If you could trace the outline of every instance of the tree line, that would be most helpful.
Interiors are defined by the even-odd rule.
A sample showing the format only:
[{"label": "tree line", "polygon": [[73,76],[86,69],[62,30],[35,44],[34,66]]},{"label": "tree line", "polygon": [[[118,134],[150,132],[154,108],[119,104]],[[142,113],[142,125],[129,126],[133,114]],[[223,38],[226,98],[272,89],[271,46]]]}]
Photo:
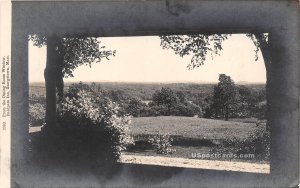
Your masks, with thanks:
[{"label": "tree line", "polygon": [[204,107],[204,112],[203,116],[207,118],[224,118],[226,121],[230,118],[249,118],[253,117],[261,119],[266,119],[266,94],[265,90],[256,91],[248,87],[242,86],[236,86],[233,80],[228,76],[224,74],[219,74],[219,83],[214,86],[214,90],[212,95],[208,96],[205,100],[206,104]]},{"label": "tree line", "polygon": [[80,83],[71,85],[69,89],[69,94],[76,90],[81,89],[92,91],[108,98],[120,106],[119,112],[123,115],[129,115],[135,117],[168,116],[181,116],[192,117],[194,116],[206,118],[223,119],[227,120],[230,118],[253,118],[266,119],[266,94],[264,89],[257,90],[243,85],[236,85],[230,77],[224,74],[219,74],[219,83],[215,85],[213,91],[208,93],[206,96],[188,96],[186,92],[182,91],[176,91],[168,87],[161,87],[161,89],[157,90],[153,93],[150,101],[144,101],[139,97],[127,95],[123,90],[111,90],[103,89],[100,84],[93,83],[89,84]]}]

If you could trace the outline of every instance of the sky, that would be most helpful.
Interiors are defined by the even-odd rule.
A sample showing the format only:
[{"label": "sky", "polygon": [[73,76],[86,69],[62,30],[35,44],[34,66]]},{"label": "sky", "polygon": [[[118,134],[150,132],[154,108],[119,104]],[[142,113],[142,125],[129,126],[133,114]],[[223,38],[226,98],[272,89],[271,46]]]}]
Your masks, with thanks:
[{"label": "sky", "polygon": [[[158,36],[128,37],[106,37],[100,38],[101,44],[107,47],[106,49],[116,50],[116,57],[111,57],[109,61],[104,59],[98,64],[94,63],[91,67],[83,65],[79,67],[73,72],[74,78],[65,78],[64,82],[77,82],[81,81],[86,82],[95,81],[124,82],[210,82],[214,83],[218,81],[219,74],[225,74],[230,76],[235,82],[266,83],[266,73],[262,56],[259,51],[257,62],[255,59],[255,47],[252,41],[243,34],[236,34],[231,36],[227,40],[223,42],[223,49],[218,57],[217,55],[212,59],[209,55],[203,66],[188,71],[187,66],[191,60],[191,56],[180,57],[179,55],[175,55],[174,51],[162,49],[160,45],[160,40]],[[29,82],[44,82],[43,74],[46,62],[46,47],[39,48],[32,45],[32,42],[29,42]]]}]

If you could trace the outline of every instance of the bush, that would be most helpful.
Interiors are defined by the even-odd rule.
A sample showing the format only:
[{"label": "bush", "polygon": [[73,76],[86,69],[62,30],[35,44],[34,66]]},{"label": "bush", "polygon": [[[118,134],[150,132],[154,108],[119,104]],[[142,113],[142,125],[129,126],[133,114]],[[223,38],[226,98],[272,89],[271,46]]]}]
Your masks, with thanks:
[{"label": "bush", "polygon": [[149,107],[147,113],[144,113],[148,116],[178,116],[193,117],[193,116],[201,114],[201,108],[198,106],[194,104],[190,103],[175,103],[169,106],[167,105],[158,105],[154,103],[149,103]]},{"label": "bush", "polygon": [[222,146],[219,146],[221,147],[213,149],[224,153],[224,152],[236,154],[238,155],[243,154],[254,154],[256,160],[261,160],[266,161],[270,160],[270,132],[266,130],[265,125],[265,123],[261,124],[260,124],[258,129],[256,130],[246,138],[242,140],[240,140],[236,138],[232,138],[223,142]]},{"label": "bush", "polygon": [[45,122],[45,109],[44,105],[37,103],[35,103],[31,104],[30,102],[29,107],[29,126],[42,126]]},{"label": "bush", "polygon": [[155,147],[157,154],[171,154],[175,152],[176,150],[171,148],[172,145],[171,144],[173,140],[172,139],[168,134],[165,134],[163,135],[158,134],[149,139],[149,142]]},{"label": "bush", "polygon": [[169,108],[165,105],[155,105],[151,103],[149,105],[149,110],[148,112],[149,116],[168,116],[170,115]]},{"label": "bush", "polygon": [[133,143],[131,138],[128,133],[128,126],[130,122],[129,118],[125,116],[120,116],[118,113],[118,106],[107,98],[103,98],[94,94],[93,92],[82,89],[77,91],[75,94],[73,89],[72,92],[72,97],[66,97],[62,103],[62,108],[58,119],[62,130],[74,135],[70,144],[74,143],[78,144],[78,140],[82,140],[81,147],[87,147],[91,149],[87,152],[94,153],[94,157],[98,158],[103,161],[102,159],[115,161],[119,158],[121,151],[125,150],[127,145]]},{"label": "bush", "polygon": [[259,119],[266,119],[267,108],[267,104],[266,100],[264,101],[263,101],[257,104],[254,109],[253,112],[254,110],[253,114],[254,112],[255,116],[256,117]]}]

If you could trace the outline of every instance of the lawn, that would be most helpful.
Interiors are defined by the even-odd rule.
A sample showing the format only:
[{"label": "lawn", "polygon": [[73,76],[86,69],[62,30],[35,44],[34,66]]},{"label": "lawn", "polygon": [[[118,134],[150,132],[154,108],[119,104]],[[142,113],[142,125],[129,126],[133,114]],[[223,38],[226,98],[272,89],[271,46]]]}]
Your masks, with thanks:
[{"label": "lawn", "polygon": [[133,118],[130,127],[130,134],[134,136],[141,135],[153,135],[158,133],[163,134],[167,133],[173,136],[178,136],[186,138],[198,139],[211,140],[222,140],[230,138],[235,137],[239,139],[244,139],[248,137],[250,133],[254,132],[255,129],[257,129],[256,123],[253,121],[247,123],[240,121],[228,121],[220,120],[208,119],[193,117],[164,116],[160,116],[158,117],[145,117]]},{"label": "lawn", "polygon": [[[147,117],[133,118],[129,129],[130,133],[134,138],[136,144],[123,153],[126,155],[149,156],[165,156],[170,157],[191,159],[191,154],[196,153],[207,154],[212,152],[212,149],[219,146],[224,147],[224,141],[234,138],[241,140],[245,140],[259,128],[256,123],[257,123],[257,119],[232,119],[228,121],[222,120],[208,119],[193,117],[163,116],[157,117]],[[176,152],[167,155],[157,154],[153,147],[147,143],[147,139],[152,135],[156,135],[157,133],[162,134],[168,134],[173,138],[172,147]],[[257,158],[252,159],[217,159],[219,160],[240,161],[244,161],[258,163],[263,162]],[[265,121],[260,121],[260,124],[265,125]],[[234,146],[230,146],[232,151]],[[227,150],[226,150],[225,154],[229,154]]]}]

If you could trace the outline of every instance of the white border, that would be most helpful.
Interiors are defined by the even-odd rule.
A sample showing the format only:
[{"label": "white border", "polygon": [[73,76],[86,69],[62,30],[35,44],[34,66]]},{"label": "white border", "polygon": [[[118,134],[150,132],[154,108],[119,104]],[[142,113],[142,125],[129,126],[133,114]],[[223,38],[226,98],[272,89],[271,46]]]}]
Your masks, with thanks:
[{"label": "white border", "polygon": [[[11,185],[11,173],[10,168],[11,160],[10,156],[11,156],[11,116],[11,80],[10,82],[11,76],[11,0],[0,0],[0,55],[1,59],[0,66],[0,81],[1,79],[0,86],[1,84],[0,93],[0,107],[1,105],[0,112],[0,149],[0,180],[1,188],[9,188]],[[3,88],[2,90],[3,83],[2,85],[2,75],[3,77],[2,68],[2,62],[8,60],[10,65],[5,67],[5,73],[9,72],[9,76],[5,75],[5,77],[9,79],[5,81],[9,83],[10,87],[5,91],[8,92],[9,90],[9,113],[10,115],[6,117],[3,117],[3,107],[2,103],[4,100],[2,97]],[[7,101],[7,97],[5,100]]]}]

